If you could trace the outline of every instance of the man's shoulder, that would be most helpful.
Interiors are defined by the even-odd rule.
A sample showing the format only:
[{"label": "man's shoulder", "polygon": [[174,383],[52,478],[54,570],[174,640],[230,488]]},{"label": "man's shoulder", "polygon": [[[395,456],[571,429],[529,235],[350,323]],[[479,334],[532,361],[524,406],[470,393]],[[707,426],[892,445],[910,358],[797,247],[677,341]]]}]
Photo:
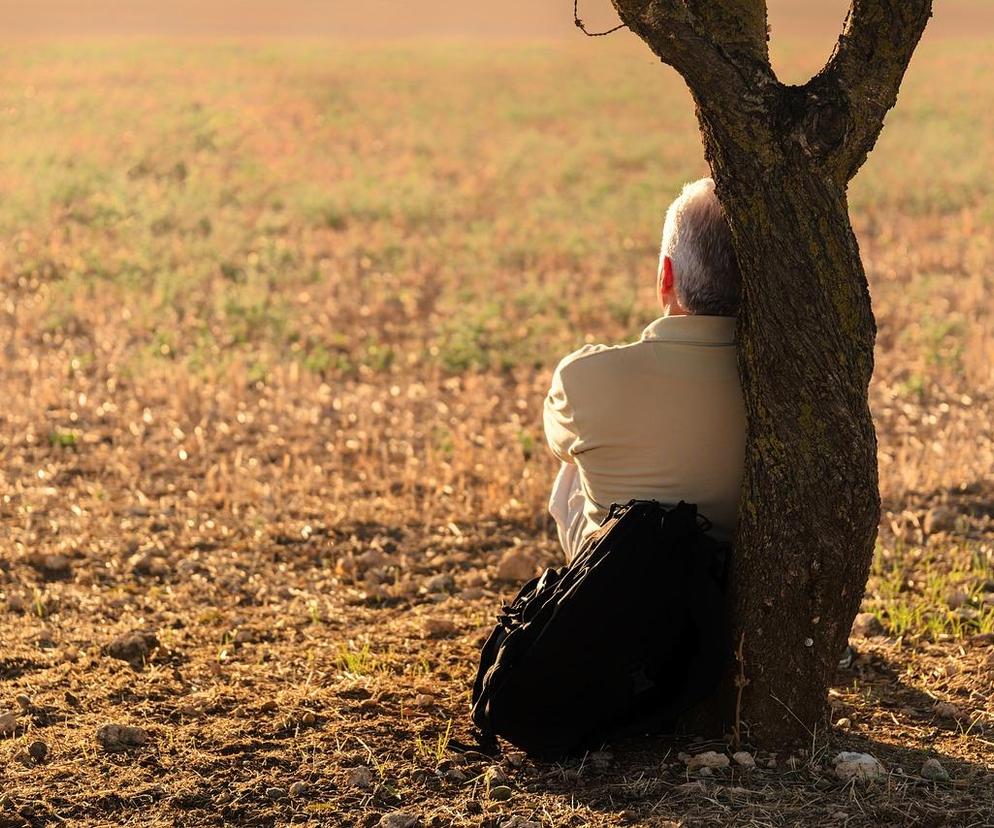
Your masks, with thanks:
[{"label": "man's shoulder", "polygon": [[555,372],[561,375],[568,374],[574,375],[605,370],[609,370],[638,355],[638,351],[646,344],[643,340],[617,345],[587,344],[565,356],[559,363]]}]

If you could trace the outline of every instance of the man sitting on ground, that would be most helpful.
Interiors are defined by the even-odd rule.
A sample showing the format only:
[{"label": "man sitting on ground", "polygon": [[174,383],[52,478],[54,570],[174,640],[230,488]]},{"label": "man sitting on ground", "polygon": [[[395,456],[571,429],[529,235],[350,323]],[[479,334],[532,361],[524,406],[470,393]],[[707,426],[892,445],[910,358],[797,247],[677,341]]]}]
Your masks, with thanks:
[{"label": "man sitting on ground", "polygon": [[564,358],[556,369],[544,409],[545,433],[551,449],[562,462],[549,504],[568,563],[605,518],[611,505],[641,498],[675,506],[681,499],[694,504],[713,524],[712,535],[729,541],[734,533],[743,470],[746,423],[735,353],[735,317],[738,311],[741,279],[727,222],[709,177],[687,185],[666,214],[657,279],[657,298],[663,314],[645,329],[639,341],[621,346],[587,345]]}]

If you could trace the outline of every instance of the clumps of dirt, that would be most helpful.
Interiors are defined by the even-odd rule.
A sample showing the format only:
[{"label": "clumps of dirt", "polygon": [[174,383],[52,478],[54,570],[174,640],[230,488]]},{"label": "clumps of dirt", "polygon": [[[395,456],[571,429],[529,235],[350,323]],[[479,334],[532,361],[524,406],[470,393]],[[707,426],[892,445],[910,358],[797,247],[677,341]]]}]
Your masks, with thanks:
[{"label": "clumps of dirt", "polygon": [[100,727],[96,732],[96,741],[105,751],[112,753],[128,751],[144,746],[149,741],[149,734],[145,729],[136,726],[108,723]]},{"label": "clumps of dirt", "polygon": [[0,737],[12,737],[17,733],[18,727],[18,723],[16,715],[12,712],[4,712],[0,714]]},{"label": "clumps of dirt", "polygon": [[124,661],[131,665],[136,671],[143,671],[151,655],[159,646],[159,640],[153,632],[135,632],[118,636],[106,646],[106,654],[112,658]]},{"label": "clumps of dirt", "polygon": [[852,626],[851,635],[858,638],[867,638],[882,635],[884,634],[884,628],[880,621],[874,613],[870,612],[863,612],[856,615]]},{"label": "clumps of dirt", "polygon": [[25,562],[36,570],[44,581],[66,581],[71,580],[73,573],[72,562],[66,555],[54,553],[46,553],[36,552],[27,556]]},{"label": "clumps of dirt", "polygon": [[501,557],[497,566],[497,578],[502,581],[521,583],[535,576],[537,565],[535,558],[524,549],[520,547],[515,547],[506,551]]}]

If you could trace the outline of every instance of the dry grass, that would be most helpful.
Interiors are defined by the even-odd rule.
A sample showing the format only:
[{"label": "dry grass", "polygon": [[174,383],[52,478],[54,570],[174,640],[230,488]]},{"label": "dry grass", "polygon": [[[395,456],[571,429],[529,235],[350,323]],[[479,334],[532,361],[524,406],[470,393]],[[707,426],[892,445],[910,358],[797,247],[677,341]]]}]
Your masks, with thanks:
[{"label": "dry grass", "polygon": [[[19,711],[16,735],[0,739],[0,824],[374,824],[379,814],[405,807],[429,825],[506,825],[514,814],[548,825],[991,824],[994,583],[994,440],[990,419],[994,377],[994,211],[992,53],[987,44],[944,42],[921,51],[881,141],[850,197],[880,321],[878,364],[873,393],[886,513],[866,608],[878,614],[888,636],[856,644],[862,655],[840,678],[832,700],[847,725],[814,737],[810,752],[746,774],[728,770],[700,783],[688,779],[676,744],[638,745],[560,768],[535,765],[512,753],[501,762],[514,793],[507,803],[488,799],[490,761],[447,753],[447,738],[467,739],[467,693],[479,638],[509,585],[494,577],[499,553],[521,544],[544,566],[557,559],[544,505],[554,466],[544,449],[538,412],[553,363],[578,342],[631,338],[648,320],[661,211],[682,182],[705,171],[687,92],[632,45],[359,48],[124,45],[20,46],[1,55],[0,126],[5,153],[0,170],[0,342],[4,348],[0,442],[0,707]],[[834,782],[825,761],[840,745],[872,750],[891,770],[887,783],[866,789]],[[139,750],[107,754],[94,738],[105,722],[142,725],[151,737]],[[134,667],[106,653],[115,636],[151,631],[159,642]],[[917,773],[926,756],[940,756],[953,781],[925,782]],[[924,531],[940,507],[954,512],[942,531]],[[38,739],[50,750],[41,764],[25,752]]]}]

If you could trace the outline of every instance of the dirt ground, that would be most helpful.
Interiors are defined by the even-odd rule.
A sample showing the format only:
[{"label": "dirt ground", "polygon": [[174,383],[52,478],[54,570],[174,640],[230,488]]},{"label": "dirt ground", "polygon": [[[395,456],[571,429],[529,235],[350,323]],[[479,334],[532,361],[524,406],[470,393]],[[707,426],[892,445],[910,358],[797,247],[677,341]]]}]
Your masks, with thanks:
[{"label": "dirt ground", "polygon": [[[479,645],[517,581],[498,579],[499,561],[511,552],[535,570],[559,562],[545,503],[555,467],[543,445],[539,408],[557,358],[586,340],[625,341],[648,322],[661,211],[683,182],[704,170],[687,92],[655,65],[609,46],[602,52],[533,45],[334,50],[288,46],[24,46],[1,54],[0,256],[0,826],[96,825],[571,826],[994,826],[994,431],[994,307],[991,53],[984,43],[923,50],[851,199],[880,329],[871,402],[878,427],[884,517],[854,662],[837,673],[830,727],[800,753],[754,753],[755,768],[733,761],[706,774],[689,770],[688,757],[728,746],[671,738],[617,745],[564,764],[538,764],[512,750],[499,758],[451,751],[450,740],[472,743],[467,703]],[[873,753],[886,771],[877,783],[842,782],[832,764],[843,749]]]},{"label": "dirt ground", "polygon": [[[512,749],[499,759],[446,750],[448,738],[473,743],[466,710],[474,661],[489,618],[513,586],[496,581],[495,565],[501,552],[521,543],[550,564],[556,555],[546,527],[527,522],[487,521],[475,527],[328,523],[320,510],[259,531],[198,524],[197,507],[166,512],[127,506],[106,517],[115,540],[67,554],[41,552],[5,566],[8,611],[0,669],[4,700],[16,702],[17,733],[0,744],[4,758],[1,825],[378,825],[384,815],[404,813],[426,826],[749,825],[985,825],[994,822],[994,743],[990,738],[994,635],[928,644],[884,637],[853,640],[858,655],[849,669],[840,670],[831,700],[836,725],[830,733],[815,734],[810,750],[791,755],[754,754],[759,766],[721,768],[705,779],[688,772],[684,755],[728,746],[665,738],[615,746],[564,764],[535,763]],[[868,786],[836,779],[830,761],[841,750],[869,751],[887,768],[887,781]],[[102,746],[97,731],[110,722],[140,727],[147,742],[115,753]],[[101,471],[72,453],[54,479],[83,482]],[[937,758],[951,778],[936,782],[921,776],[923,762]],[[40,761],[29,753],[38,742],[47,746]],[[496,802],[501,784],[510,789],[509,799]],[[90,544],[104,534],[95,525]]]}]

